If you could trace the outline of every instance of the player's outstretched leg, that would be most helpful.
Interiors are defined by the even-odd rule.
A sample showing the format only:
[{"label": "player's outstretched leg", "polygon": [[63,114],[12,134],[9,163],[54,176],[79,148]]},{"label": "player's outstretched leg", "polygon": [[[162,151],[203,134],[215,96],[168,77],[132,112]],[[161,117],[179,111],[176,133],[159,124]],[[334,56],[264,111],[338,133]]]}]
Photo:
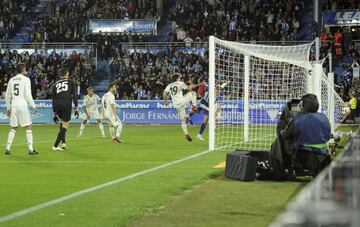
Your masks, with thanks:
[{"label": "player's outstretched leg", "polygon": [[190,113],[189,112],[189,117],[187,119],[187,123],[189,123],[192,127],[194,125],[192,120],[192,116],[194,115],[196,111],[192,109]]},{"label": "player's outstretched leg", "polygon": [[10,153],[12,143],[14,138],[16,134],[16,128],[11,128],[8,135],[7,143],[5,153],[6,155],[10,155],[11,151]]},{"label": "player's outstretched leg", "polygon": [[87,120],[85,120],[81,123],[80,128],[80,129],[79,133],[77,137],[81,137],[85,128],[85,126],[87,122]]},{"label": "player's outstretched leg", "polygon": [[97,120],[99,128],[101,132],[103,138],[105,138],[105,134],[103,125],[101,121],[99,120]]}]

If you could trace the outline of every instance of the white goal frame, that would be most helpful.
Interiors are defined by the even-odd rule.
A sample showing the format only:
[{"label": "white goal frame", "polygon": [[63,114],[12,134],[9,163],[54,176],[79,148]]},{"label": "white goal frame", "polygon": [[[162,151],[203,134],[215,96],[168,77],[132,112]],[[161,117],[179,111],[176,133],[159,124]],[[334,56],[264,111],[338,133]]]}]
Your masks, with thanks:
[{"label": "white goal frame", "polygon": [[[322,66],[322,62],[318,61],[311,62],[307,59],[302,61],[310,73],[307,73],[306,80],[306,93],[312,93],[317,95],[321,108],[322,103],[327,106],[325,113],[329,118],[331,123],[333,133],[336,125],[334,114],[334,90],[332,80],[333,82],[333,74],[328,75],[328,79],[323,72]],[[226,47],[232,49],[232,46],[237,46],[238,43],[221,40],[210,35],[209,40],[209,150],[212,151],[216,150],[216,115],[215,111],[216,107],[216,70],[216,44],[219,43],[223,46],[226,42]],[[243,111],[243,142],[246,143],[249,139],[249,123],[250,119],[249,112],[249,93],[250,69],[250,64],[251,50],[245,49],[243,53],[244,57],[244,69],[243,76],[244,80],[243,85],[243,104],[244,102]],[[287,63],[286,57],[282,56],[276,58],[274,61]],[[315,44],[317,50],[319,42],[320,41],[316,40],[313,42],[307,44],[310,46]],[[327,86],[326,95],[323,94],[322,88]],[[256,44],[244,44],[247,45],[251,45],[251,47],[256,47]],[[288,62],[293,64],[295,60]],[[268,46],[260,45],[259,46],[267,47]],[[309,49],[309,57],[310,55],[310,47]],[[320,107],[318,111],[322,111]],[[233,49],[240,49],[238,47]],[[293,47],[297,46],[290,46]]]}]

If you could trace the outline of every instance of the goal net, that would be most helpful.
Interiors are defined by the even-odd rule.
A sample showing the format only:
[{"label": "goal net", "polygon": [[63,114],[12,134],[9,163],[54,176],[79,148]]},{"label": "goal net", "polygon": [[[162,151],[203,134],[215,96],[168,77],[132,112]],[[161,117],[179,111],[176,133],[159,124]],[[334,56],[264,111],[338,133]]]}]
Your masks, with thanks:
[{"label": "goal net", "polygon": [[[209,51],[209,107],[210,111],[209,126],[209,150],[269,150],[276,137],[276,125],[284,104],[292,99],[300,99],[305,93],[313,93],[317,95],[321,104],[321,111],[331,117],[334,127],[343,119],[342,110],[343,102],[336,94],[331,83],[323,73],[321,63],[309,62],[310,49],[313,43],[290,46],[272,46],[231,42],[218,39],[210,36]],[[331,97],[334,101],[330,102]]]}]

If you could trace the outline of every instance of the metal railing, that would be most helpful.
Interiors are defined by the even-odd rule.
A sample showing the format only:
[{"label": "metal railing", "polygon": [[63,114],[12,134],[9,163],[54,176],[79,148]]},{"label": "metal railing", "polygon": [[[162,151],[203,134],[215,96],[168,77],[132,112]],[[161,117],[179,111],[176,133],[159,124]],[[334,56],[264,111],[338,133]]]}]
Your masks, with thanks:
[{"label": "metal railing", "polygon": [[[208,42],[120,42],[119,44],[122,48],[124,50],[131,48],[143,48],[147,49],[156,48],[166,48],[170,47],[187,48],[208,48]],[[241,43],[251,43],[255,44],[272,45],[277,45],[281,46],[290,45],[298,45],[313,42],[313,40],[308,40],[310,41],[254,41],[256,42],[248,41],[241,41]]]}]

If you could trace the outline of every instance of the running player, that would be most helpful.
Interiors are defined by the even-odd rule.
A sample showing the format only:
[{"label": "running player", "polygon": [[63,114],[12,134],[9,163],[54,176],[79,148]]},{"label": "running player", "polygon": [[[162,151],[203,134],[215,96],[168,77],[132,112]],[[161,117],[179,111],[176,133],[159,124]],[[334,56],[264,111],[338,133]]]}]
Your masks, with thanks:
[{"label": "running player", "polygon": [[[102,97],[101,104],[101,114],[105,120],[106,119],[109,122],[110,126],[109,131],[113,142],[114,141],[120,143],[122,143],[121,136],[121,134],[123,126],[117,114],[116,108],[115,95],[117,88],[115,84],[110,84],[108,87],[108,92]],[[115,128],[117,128],[116,131],[116,135],[115,132]]]},{"label": "running player", "polygon": [[[79,115],[78,106],[78,96],[77,96],[75,83],[69,78],[69,73],[68,69],[64,68],[61,71],[60,79],[54,84],[52,93],[53,95],[53,103],[54,120],[56,123],[60,120],[60,130],[57,137],[52,149],[55,151],[63,151],[66,147],[66,132],[69,125],[69,121],[71,120],[72,105],[72,101],[74,102],[75,110],[75,115],[78,119]],[[62,146],[59,147],[60,142],[62,142]]]},{"label": "running player", "polygon": [[98,109],[98,103],[100,100],[99,96],[95,95],[91,87],[90,87],[88,88],[87,89],[87,94],[84,98],[83,105],[84,112],[82,116],[83,121],[80,127],[80,131],[78,137],[81,137],[85,128],[86,123],[92,119],[96,119],[97,122],[103,138],[104,137],[105,137],[104,129]]},{"label": "running player", "polygon": [[7,115],[10,119],[10,124],[11,128],[8,137],[5,153],[6,155],[10,155],[10,151],[13,140],[15,136],[16,132],[18,126],[25,127],[26,131],[26,137],[28,145],[28,155],[35,155],[39,153],[33,149],[33,145],[32,124],[29,111],[29,106],[33,107],[34,113],[37,113],[37,110],[31,94],[31,83],[29,78],[25,76],[27,73],[25,64],[20,63],[17,67],[17,72],[18,74],[9,80],[7,88],[5,97],[6,101]]},{"label": "running player", "polygon": [[[181,80],[181,74],[177,73],[176,72],[173,76],[173,80],[174,82],[168,85],[165,89],[163,93],[163,98],[166,102],[167,101],[169,97],[168,98],[169,94],[170,94],[173,104],[173,105],[176,109],[179,115],[181,122],[181,126],[185,135],[186,140],[190,141],[191,143],[192,139],[191,137],[188,133],[186,122],[187,117],[188,117],[185,112],[185,108],[189,105],[190,101],[192,104],[192,109],[197,108],[195,107],[196,101],[196,92],[193,90],[200,85],[187,85],[182,81]],[[183,90],[187,90],[188,92],[184,97],[183,95]]]}]

